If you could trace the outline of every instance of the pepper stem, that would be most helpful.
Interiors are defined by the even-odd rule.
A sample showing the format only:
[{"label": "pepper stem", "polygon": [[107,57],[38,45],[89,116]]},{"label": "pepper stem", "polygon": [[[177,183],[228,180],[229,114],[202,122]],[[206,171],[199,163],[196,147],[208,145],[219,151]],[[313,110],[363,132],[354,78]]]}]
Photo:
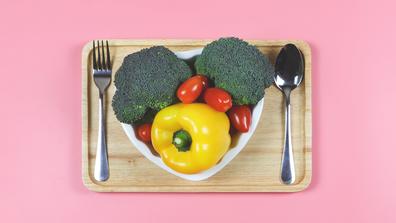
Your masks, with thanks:
[{"label": "pepper stem", "polygon": [[186,131],[182,129],[177,131],[176,131],[173,136],[173,145],[177,148],[179,152],[185,152],[190,150],[190,146],[192,142],[192,140],[190,134]]}]

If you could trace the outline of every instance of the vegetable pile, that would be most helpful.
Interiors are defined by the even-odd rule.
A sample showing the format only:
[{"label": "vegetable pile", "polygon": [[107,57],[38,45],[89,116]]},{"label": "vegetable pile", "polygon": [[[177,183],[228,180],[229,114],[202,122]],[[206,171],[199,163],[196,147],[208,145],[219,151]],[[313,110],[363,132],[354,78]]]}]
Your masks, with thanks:
[{"label": "vegetable pile", "polygon": [[251,107],[258,103],[264,95],[264,89],[270,86],[273,80],[274,69],[268,58],[255,47],[240,39],[232,38],[222,38],[207,45],[195,62],[195,68],[198,74],[193,75],[191,70],[187,64],[168,49],[162,46],[151,47],[129,55],[125,58],[115,77],[116,92],[112,103],[117,119],[124,123],[132,124],[135,128],[137,137],[142,141],[153,146],[166,165],[178,172],[189,174],[197,173],[208,169],[217,164],[228,150],[231,142],[230,128],[230,122],[234,130],[244,133],[249,131],[252,117]]}]

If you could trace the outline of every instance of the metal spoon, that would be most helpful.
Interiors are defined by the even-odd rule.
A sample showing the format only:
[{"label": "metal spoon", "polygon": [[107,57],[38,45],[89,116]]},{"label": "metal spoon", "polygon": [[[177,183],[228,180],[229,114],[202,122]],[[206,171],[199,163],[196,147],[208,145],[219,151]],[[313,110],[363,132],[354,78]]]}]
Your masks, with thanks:
[{"label": "metal spoon", "polygon": [[304,59],[302,54],[296,46],[292,44],[286,44],[281,50],[277,57],[276,61],[275,70],[275,74],[274,78],[276,86],[283,92],[285,99],[285,137],[284,146],[281,165],[281,179],[284,184],[293,184],[295,181],[295,170],[293,154],[291,135],[291,127],[290,123],[291,119],[290,110],[290,95],[292,90],[300,85],[304,75]]}]

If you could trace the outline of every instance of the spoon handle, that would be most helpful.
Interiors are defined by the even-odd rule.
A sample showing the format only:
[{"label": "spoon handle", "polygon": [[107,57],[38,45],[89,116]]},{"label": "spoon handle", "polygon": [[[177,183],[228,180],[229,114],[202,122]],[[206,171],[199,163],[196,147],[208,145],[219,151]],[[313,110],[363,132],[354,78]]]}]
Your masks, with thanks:
[{"label": "spoon handle", "polygon": [[293,184],[295,180],[295,170],[293,152],[291,138],[291,127],[290,120],[291,122],[290,107],[290,91],[286,92],[285,93],[285,137],[284,146],[281,164],[281,179],[284,184]]}]

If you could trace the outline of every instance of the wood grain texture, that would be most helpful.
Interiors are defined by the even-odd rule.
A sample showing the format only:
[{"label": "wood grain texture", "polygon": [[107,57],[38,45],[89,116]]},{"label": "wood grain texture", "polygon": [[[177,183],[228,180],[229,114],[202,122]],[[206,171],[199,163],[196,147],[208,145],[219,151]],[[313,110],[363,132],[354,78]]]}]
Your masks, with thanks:
[{"label": "wood grain texture", "polygon": [[[107,125],[107,135],[109,152],[110,178],[107,182],[96,182],[93,177],[93,172],[96,149],[98,126],[98,91],[92,79],[91,66],[92,42],[85,45],[82,55],[82,176],[85,186],[92,191],[103,192],[294,192],[304,190],[310,184],[312,175],[311,136],[311,51],[309,45],[303,41],[289,40],[282,41],[250,40],[248,42],[257,46],[259,50],[268,55],[273,63],[281,47],[288,43],[294,43],[300,48],[305,58],[305,77],[301,86],[292,92],[292,139],[294,150],[296,170],[296,185],[283,185],[280,181],[280,165],[284,134],[284,119],[283,98],[281,92],[274,86],[266,89],[264,109],[260,122],[255,133],[241,153],[216,175],[204,181],[192,182],[181,179],[157,167],[137,151],[126,136],[120,124],[116,119],[111,106],[111,100],[114,93],[114,84],[107,91],[105,97]],[[174,51],[182,51],[202,47],[213,40],[110,40],[110,46],[114,71],[118,70],[125,56],[129,54],[154,45],[163,45]]]}]

